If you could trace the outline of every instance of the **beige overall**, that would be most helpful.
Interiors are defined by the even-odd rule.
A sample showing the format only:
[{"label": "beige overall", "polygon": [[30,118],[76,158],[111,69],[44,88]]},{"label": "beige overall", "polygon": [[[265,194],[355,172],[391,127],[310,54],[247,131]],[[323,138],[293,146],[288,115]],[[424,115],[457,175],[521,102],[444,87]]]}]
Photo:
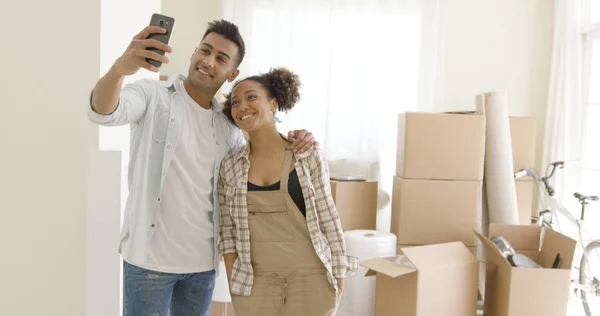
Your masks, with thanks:
[{"label": "beige overall", "polygon": [[254,273],[254,279],[251,296],[232,295],[232,300],[237,316],[326,316],[335,315],[338,302],[338,296],[334,288],[328,281],[326,268],[317,256],[311,241],[306,220],[288,193],[289,167],[292,161],[293,153],[288,148],[285,155],[279,191],[248,191],[247,204],[251,246],[251,261]]}]

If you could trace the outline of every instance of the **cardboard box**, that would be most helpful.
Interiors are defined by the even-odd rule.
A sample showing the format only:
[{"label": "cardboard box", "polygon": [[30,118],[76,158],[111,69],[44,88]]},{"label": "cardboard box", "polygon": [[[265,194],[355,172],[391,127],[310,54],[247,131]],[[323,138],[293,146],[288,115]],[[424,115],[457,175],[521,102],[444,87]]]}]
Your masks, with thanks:
[{"label": "cardboard box", "polygon": [[427,245],[448,242],[460,241],[468,247],[475,247],[476,238],[472,235],[473,230],[479,231],[482,208],[482,183],[478,181],[453,181],[405,179],[398,177],[394,177],[393,185],[392,202],[391,232],[397,236],[398,244],[419,245]]},{"label": "cardboard box", "polygon": [[[398,244],[397,247],[396,253],[399,254],[403,253],[402,252],[402,248],[405,248],[419,246],[427,246],[425,245],[406,245]],[[467,248],[472,254],[476,255],[476,247],[467,247]]]},{"label": "cardboard box", "polygon": [[398,126],[396,175],[408,179],[459,180],[483,180],[483,168],[485,139],[484,120],[483,116],[472,114],[417,113],[416,113],[399,114]]},{"label": "cardboard box", "polygon": [[376,230],[378,185],[377,181],[331,181],[330,183],[332,196],[342,223],[342,227],[344,231],[361,229]]},{"label": "cardboard box", "polygon": [[[484,314],[491,316],[566,316],[570,289],[571,266],[576,245],[576,241],[553,230],[535,226],[526,226],[490,224],[489,236],[494,237],[500,235],[504,236],[518,253],[527,255],[539,264],[542,268],[524,268],[512,267],[496,247],[491,240],[477,233],[487,250],[486,293],[484,305]],[[557,269],[550,269],[558,253],[562,259]]]},{"label": "cardboard box", "polygon": [[515,184],[516,188],[517,199],[519,216],[519,225],[530,225],[533,213],[533,200],[535,192],[535,182],[527,180],[516,180]]},{"label": "cardboard box", "polygon": [[[209,316],[221,316],[225,315],[229,316],[235,316],[235,312],[232,303],[226,303],[222,302],[212,301],[209,313]],[[225,308],[227,308],[227,313],[225,314]]]},{"label": "cardboard box", "polygon": [[516,172],[525,168],[535,168],[536,158],[537,123],[536,118],[526,117],[509,117],[513,159],[514,172]]},{"label": "cardboard box", "polygon": [[477,285],[479,264],[475,257],[465,246],[458,242],[443,244],[404,248],[402,252],[411,263],[413,267],[398,264],[394,262],[399,256],[388,258],[379,258],[362,261],[360,265],[368,269],[367,276],[376,275],[376,316],[430,316],[434,315],[455,316],[475,315],[477,307]]}]

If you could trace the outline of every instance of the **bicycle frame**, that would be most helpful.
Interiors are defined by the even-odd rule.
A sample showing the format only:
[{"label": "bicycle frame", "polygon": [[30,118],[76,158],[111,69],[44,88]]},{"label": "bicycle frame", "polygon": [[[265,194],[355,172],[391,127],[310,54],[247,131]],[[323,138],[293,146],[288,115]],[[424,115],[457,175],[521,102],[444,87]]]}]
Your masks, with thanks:
[{"label": "bicycle frame", "polygon": [[[579,269],[586,269],[586,276],[591,276],[591,270],[588,251],[586,249],[587,244],[594,239],[587,229],[584,220],[576,218],[564,205],[555,194],[549,182],[555,170],[554,167],[549,176],[541,178],[530,169],[523,170],[535,180],[538,194],[541,204],[541,209],[538,213],[537,225],[542,226],[546,226],[554,230],[562,233],[576,240],[580,250],[588,263],[588,267],[579,267]],[[571,281],[574,287],[596,295],[595,290],[589,279],[585,284],[580,284],[578,277]],[[576,232],[569,232],[565,226],[565,222],[559,217],[566,218],[566,224],[570,224],[571,228],[576,227]],[[550,220],[549,222],[546,215],[549,210]],[[515,177],[523,176],[523,174],[517,173]],[[580,258],[577,252],[575,258]]]}]

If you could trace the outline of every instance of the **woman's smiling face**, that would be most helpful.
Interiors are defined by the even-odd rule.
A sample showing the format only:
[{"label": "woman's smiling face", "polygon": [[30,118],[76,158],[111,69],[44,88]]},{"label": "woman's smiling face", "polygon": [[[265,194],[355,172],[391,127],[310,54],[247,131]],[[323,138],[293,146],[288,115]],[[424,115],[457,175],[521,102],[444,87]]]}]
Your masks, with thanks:
[{"label": "woman's smiling face", "polygon": [[274,113],[277,108],[277,101],[269,96],[267,91],[259,82],[252,80],[248,80],[242,82],[235,87],[231,95],[231,114],[236,124],[244,131],[249,132],[259,129],[266,124],[275,124]]}]

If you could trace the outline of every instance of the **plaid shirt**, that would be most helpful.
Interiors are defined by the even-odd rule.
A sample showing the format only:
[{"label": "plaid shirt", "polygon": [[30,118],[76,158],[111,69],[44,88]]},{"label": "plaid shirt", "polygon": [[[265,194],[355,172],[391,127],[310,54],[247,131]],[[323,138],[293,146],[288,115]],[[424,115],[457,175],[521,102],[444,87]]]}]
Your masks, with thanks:
[{"label": "plaid shirt", "polygon": [[[306,206],[306,219],[312,243],[316,253],[327,269],[329,281],[334,287],[338,286],[336,278],[345,278],[348,271],[355,272],[357,268],[357,258],[346,256],[346,247],[341,223],[331,195],[328,168],[318,149],[312,149],[300,154],[295,154],[295,167],[300,183]],[[245,296],[250,296],[253,283],[253,271],[250,255],[250,236],[247,207],[247,184],[248,180],[250,143],[244,147],[231,150],[221,163],[218,191],[222,217],[219,238],[219,250],[221,254],[238,253],[238,258],[234,264],[231,279],[230,289],[233,294]]]}]

